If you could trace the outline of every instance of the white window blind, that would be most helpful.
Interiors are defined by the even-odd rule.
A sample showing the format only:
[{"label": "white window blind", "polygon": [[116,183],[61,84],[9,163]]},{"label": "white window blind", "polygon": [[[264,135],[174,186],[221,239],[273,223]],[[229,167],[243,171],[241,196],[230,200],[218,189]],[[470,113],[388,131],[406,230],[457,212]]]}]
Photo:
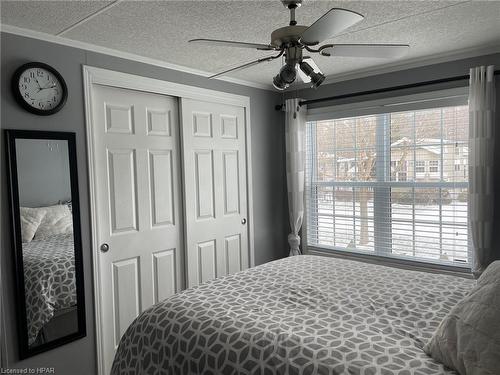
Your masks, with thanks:
[{"label": "white window blind", "polygon": [[450,265],[469,266],[469,244],[467,219],[468,159],[468,109],[465,98],[460,98],[457,105],[434,107],[430,100],[427,104],[429,108],[422,108],[422,103],[417,104],[418,109],[315,121],[307,122],[306,198],[307,220],[307,246],[316,248],[341,250]]}]

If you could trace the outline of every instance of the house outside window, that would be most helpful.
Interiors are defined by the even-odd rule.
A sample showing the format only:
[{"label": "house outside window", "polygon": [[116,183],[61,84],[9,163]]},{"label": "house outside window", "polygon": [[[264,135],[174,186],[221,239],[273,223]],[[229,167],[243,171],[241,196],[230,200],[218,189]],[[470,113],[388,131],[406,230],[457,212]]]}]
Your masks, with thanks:
[{"label": "house outside window", "polygon": [[[465,100],[457,105],[354,116],[307,122],[306,199],[306,234],[307,246],[318,251],[342,251],[462,267],[469,267],[468,206],[467,202],[468,176],[462,173],[462,169],[467,169],[468,141],[468,107]],[[457,170],[457,163],[462,163],[463,168]],[[457,155],[456,146],[460,151]]]}]

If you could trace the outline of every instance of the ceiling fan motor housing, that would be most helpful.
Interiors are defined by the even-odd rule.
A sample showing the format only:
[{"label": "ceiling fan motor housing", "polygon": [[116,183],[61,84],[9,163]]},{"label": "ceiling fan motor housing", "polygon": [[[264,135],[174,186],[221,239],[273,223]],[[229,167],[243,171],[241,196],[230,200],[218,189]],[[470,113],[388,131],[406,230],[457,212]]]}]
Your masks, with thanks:
[{"label": "ceiling fan motor housing", "polygon": [[280,49],[283,44],[298,44],[301,34],[309,27],[298,25],[292,26],[287,26],[274,30],[271,35],[271,45],[275,46]]}]

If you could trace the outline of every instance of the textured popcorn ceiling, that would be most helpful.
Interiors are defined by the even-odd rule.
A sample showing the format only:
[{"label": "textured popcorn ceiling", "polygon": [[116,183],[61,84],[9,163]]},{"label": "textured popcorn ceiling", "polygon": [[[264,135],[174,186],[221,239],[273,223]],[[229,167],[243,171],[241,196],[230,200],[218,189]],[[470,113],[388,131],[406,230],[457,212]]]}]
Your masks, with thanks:
[{"label": "textured popcorn ceiling", "polygon": [[19,1],[2,1],[0,2],[1,8],[1,23],[43,32],[54,35],[84,18],[98,11],[113,1]]},{"label": "textured popcorn ceiling", "polygon": [[[187,40],[194,38],[212,38],[264,43],[270,42],[270,34],[274,29],[287,25],[289,14],[279,0],[257,1],[121,1],[117,2],[89,1],[1,1],[1,23],[56,35],[61,32],[63,37],[136,54],[208,72],[217,72],[271,54],[266,52],[236,48],[197,46],[187,44]],[[297,10],[298,24],[309,25],[332,7],[341,7],[362,13],[366,17],[363,21],[327,42],[332,43],[410,43],[410,53],[399,62],[440,55],[456,51],[500,44],[500,1],[304,1],[303,6]],[[330,58],[312,55],[317,64],[329,78],[369,68],[375,68],[397,61],[391,60],[348,58]],[[270,84],[272,76],[280,69],[280,61],[272,61],[232,74],[228,76],[256,83]],[[89,19],[73,27],[77,22],[88,17]]]}]

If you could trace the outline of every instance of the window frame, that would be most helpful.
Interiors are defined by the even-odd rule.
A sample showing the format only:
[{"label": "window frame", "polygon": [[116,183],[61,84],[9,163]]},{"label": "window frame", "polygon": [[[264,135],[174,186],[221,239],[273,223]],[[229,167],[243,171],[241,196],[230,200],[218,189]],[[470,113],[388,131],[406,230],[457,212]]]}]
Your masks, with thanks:
[{"label": "window frame", "polygon": [[429,160],[429,173],[439,173],[440,171],[440,160]]},{"label": "window frame", "polygon": [[[412,111],[443,107],[468,105],[468,87],[465,86],[451,89],[431,91],[412,95],[390,97],[377,100],[359,102],[334,106],[307,108],[306,122],[313,122],[343,118],[390,114],[395,112]],[[372,258],[376,261],[391,263],[413,267],[443,270],[460,273],[470,273],[471,265],[471,240],[469,235],[468,254],[469,262],[462,265],[456,262],[450,261],[436,262],[419,258],[413,259],[392,254],[388,255],[383,253],[384,246],[377,246],[377,236],[374,236],[374,249],[373,253],[355,249],[347,250],[340,248],[326,245],[316,246],[308,244],[307,233],[310,211],[307,206],[308,200],[305,195],[304,200],[305,207],[302,233],[304,254],[320,254],[338,256]],[[387,196],[392,187],[447,188],[468,187],[468,182],[421,182],[392,180],[391,163],[383,162],[384,168],[377,168],[376,173],[383,173],[386,180],[382,183],[377,177],[377,181],[341,181],[320,183],[337,187],[345,186],[353,188],[365,186],[374,187],[374,208],[377,200],[379,204],[386,204],[390,201]],[[382,137],[385,142],[376,142],[384,145],[383,149],[377,150],[377,158],[387,158],[387,149],[390,149],[390,126],[377,127],[377,132],[385,132],[385,134],[377,134],[377,137]],[[377,231],[376,223],[383,223],[376,213],[382,211],[373,209],[374,231]],[[441,163],[438,162],[437,171],[429,173],[442,174]],[[424,162],[425,173],[432,167]],[[416,173],[417,161],[415,160],[414,174]],[[377,199],[375,192],[378,187],[378,195]],[[374,145],[378,148],[382,145]],[[315,135],[309,134],[310,137]],[[311,151],[316,154],[315,150]]]}]

